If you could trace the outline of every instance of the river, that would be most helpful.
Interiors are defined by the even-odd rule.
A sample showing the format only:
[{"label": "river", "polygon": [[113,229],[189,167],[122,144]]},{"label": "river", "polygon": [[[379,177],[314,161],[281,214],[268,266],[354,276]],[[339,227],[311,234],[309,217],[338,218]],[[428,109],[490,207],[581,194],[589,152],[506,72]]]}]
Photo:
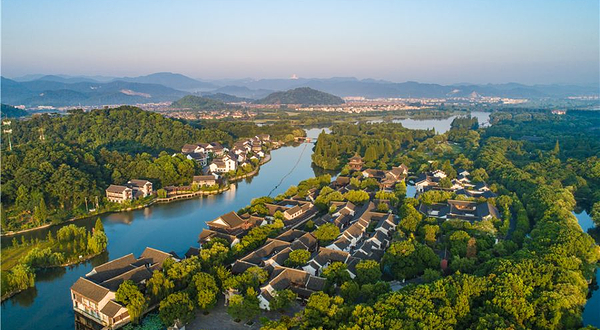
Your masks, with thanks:
[{"label": "river", "polygon": [[[35,287],[18,294],[2,303],[2,329],[72,329],[74,325],[74,315],[70,298],[69,288],[77,279],[90,271],[96,265],[133,252],[137,257],[148,246],[169,252],[173,251],[182,256],[190,246],[197,246],[198,234],[206,227],[204,223],[230,211],[235,211],[249,204],[252,198],[267,195],[285,177],[282,183],[273,191],[272,196],[282,193],[290,186],[321,173],[314,171],[311,165],[312,144],[302,144],[273,150],[271,161],[262,166],[257,176],[238,182],[229,190],[222,194],[164,204],[158,204],[143,209],[100,216],[109,240],[108,252],[88,262],[71,267],[38,273]],[[52,228],[24,234],[27,238],[47,235],[48,230],[57,231],[57,226]],[[75,223],[79,225],[93,226],[95,219],[86,219]],[[306,132],[309,137],[316,138],[322,129],[311,129]],[[3,245],[9,243],[11,239],[5,239]]]},{"label": "river", "polygon": [[[597,312],[600,311],[600,295],[597,286],[589,298],[584,309],[583,316],[583,320],[584,326],[591,325],[595,327],[600,328],[600,314]],[[594,229],[595,225],[589,214],[584,210],[576,210],[580,213],[573,212],[573,213],[577,219],[579,224],[584,232],[588,232]],[[600,267],[596,269],[596,281],[600,280]]]}]

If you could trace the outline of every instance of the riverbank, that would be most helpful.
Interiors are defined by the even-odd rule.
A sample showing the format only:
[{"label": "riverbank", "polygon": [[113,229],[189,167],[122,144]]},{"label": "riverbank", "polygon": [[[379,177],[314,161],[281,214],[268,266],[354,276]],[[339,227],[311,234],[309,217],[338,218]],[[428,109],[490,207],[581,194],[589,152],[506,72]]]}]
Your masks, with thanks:
[{"label": "riverbank", "polygon": [[[72,218],[59,223],[51,223],[36,227],[17,231],[11,231],[4,233],[0,233],[0,237],[11,237],[17,235],[49,228],[81,220],[89,219],[94,217],[113,213],[126,212],[145,208],[157,203],[168,203],[179,200],[189,199],[200,196],[208,196],[222,193],[230,189],[230,185],[227,186],[214,191],[199,191],[188,194],[184,194],[166,198],[161,198],[155,197],[147,203],[116,210],[108,210],[102,211],[88,215]],[[261,166],[267,163],[271,160],[271,155],[267,153],[256,169],[249,173],[229,179],[228,182],[236,182],[245,178],[255,176],[259,171]]]},{"label": "riverbank", "polygon": [[[283,183],[273,194],[283,193],[291,185],[316,175],[311,164],[311,144],[302,152],[304,145],[293,144],[271,151],[271,160],[263,165],[254,177],[235,182],[234,186],[220,194],[168,203],[155,203],[149,207],[128,212],[115,212],[99,216],[102,222],[109,241],[107,253],[86,262],[64,268],[59,268],[38,272],[35,287],[15,295],[2,303],[2,312],[6,317],[2,318],[2,328],[20,330],[44,328],[51,329],[62,329],[66,327],[73,327],[74,314],[72,302],[68,293],[72,285],[80,277],[90,272],[94,266],[129,254],[140,255],[147,246],[165,251],[171,251],[183,256],[190,246],[197,246],[198,235],[206,226],[206,222],[221,216],[225,210],[237,210],[246,206],[256,197],[267,195],[291,169],[300,156],[301,161],[292,174],[286,177]],[[24,234],[26,240],[44,239],[49,232],[56,233],[60,226],[49,228]],[[89,229],[94,227],[96,217],[76,223]],[[317,138],[321,129],[307,131],[309,137]],[[10,246],[12,238],[2,238],[4,248]],[[16,240],[22,239],[17,235]]]}]

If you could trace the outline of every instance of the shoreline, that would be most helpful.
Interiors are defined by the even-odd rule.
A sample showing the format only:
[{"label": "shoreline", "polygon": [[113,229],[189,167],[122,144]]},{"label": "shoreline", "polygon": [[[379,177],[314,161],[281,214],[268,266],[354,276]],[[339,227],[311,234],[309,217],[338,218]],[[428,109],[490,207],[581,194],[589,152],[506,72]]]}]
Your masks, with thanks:
[{"label": "shoreline", "polygon": [[[180,200],[190,199],[195,197],[207,195],[214,195],[222,193],[229,190],[230,185],[227,186],[214,191],[199,191],[188,194],[184,194],[162,199],[157,197],[145,204],[118,210],[108,210],[91,215],[87,215],[82,217],[77,217],[66,220],[60,223],[51,223],[40,226],[34,228],[30,228],[17,231],[12,231],[0,234],[0,237],[10,237],[47,228],[81,220],[88,219],[97,216],[113,213],[125,212],[145,208],[157,203],[164,204]],[[245,178],[255,176],[259,171],[261,166],[267,163],[271,160],[271,155],[269,152],[259,164],[259,166],[250,173],[230,179],[231,182],[236,182]]]},{"label": "shoreline", "polygon": [[[80,259],[59,265],[55,265],[36,268],[34,271],[35,272],[43,270],[58,268],[66,268],[78,264],[86,262],[106,252],[106,248],[105,250],[99,253],[85,256]],[[0,298],[0,303],[2,303],[8,299],[22,292],[35,287],[35,280],[34,285],[30,287],[25,289],[21,289],[7,293]]]}]

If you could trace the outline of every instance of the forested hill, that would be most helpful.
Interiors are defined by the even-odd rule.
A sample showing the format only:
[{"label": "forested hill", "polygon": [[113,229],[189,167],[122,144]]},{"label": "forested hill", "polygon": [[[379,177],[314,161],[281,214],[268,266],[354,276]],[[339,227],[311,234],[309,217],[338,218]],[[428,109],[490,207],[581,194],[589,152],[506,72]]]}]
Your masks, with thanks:
[{"label": "forested hill", "polygon": [[275,92],[255,102],[259,104],[288,104],[311,105],[334,105],[343,104],[344,100],[337,96],[307,87],[303,87],[281,92]]},{"label": "forested hill", "polygon": [[2,118],[12,118],[23,117],[28,115],[28,112],[24,110],[8,105],[4,104],[1,104],[1,114]]},{"label": "forested hill", "polygon": [[187,95],[171,104],[171,108],[184,109],[203,111],[210,111],[237,108],[236,106],[229,105],[219,100],[210,98],[203,97],[192,95]]},{"label": "forested hill", "polygon": [[157,154],[162,150],[171,152],[179,150],[183,144],[202,141],[216,141],[229,143],[233,139],[229,135],[222,131],[210,129],[197,129],[180,121],[167,118],[159,114],[146,111],[131,106],[123,106],[115,109],[100,109],[85,113],[81,110],[72,112],[66,116],[40,116],[27,121],[20,122],[13,128],[13,145],[27,144],[32,142],[38,143],[42,137],[46,142],[61,143],[78,146],[85,149],[93,149],[104,148],[132,153],[139,153],[146,152],[152,154]]},{"label": "forested hill", "polygon": [[85,201],[92,201],[98,196],[101,208],[112,207],[104,201],[104,190],[111,184],[122,184],[133,178],[151,180],[156,188],[171,185],[189,184],[192,176],[199,173],[201,169],[197,163],[181,155],[173,157],[173,153],[186,143],[219,141],[228,144],[232,141],[232,136],[218,129],[198,129],[179,121],[133,107],[125,106],[120,108],[96,110],[86,113],[80,110],[65,116],[42,115],[27,121],[13,121],[12,150],[8,150],[7,140],[3,134],[1,171],[2,193],[2,210],[8,216],[2,216],[2,231],[17,230],[38,226],[51,221],[57,222],[85,214]]}]

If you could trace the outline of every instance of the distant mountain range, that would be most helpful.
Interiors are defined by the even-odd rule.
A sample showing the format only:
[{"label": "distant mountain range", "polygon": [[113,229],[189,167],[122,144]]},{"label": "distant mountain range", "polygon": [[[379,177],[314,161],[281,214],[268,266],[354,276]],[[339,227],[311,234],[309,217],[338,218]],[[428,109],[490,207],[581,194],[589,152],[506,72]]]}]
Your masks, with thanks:
[{"label": "distant mountain range", "polygon": [[275,92],[262,99],[255,101],[258,104],[287,104],[310,105],[336,105],[343,104],[344,100],[337,96],[307,87],[301,87],[285,91]]},{"label": "distant mountain range", "polygon": [[[477,85],[473,84],[446,85],[411,82],[396,83],[382,80],[366,79],[361,80],[351,77],[338,77],[323,79],[240,79],[216,80],[210,81],[194,79],[180,74],[164,72],[144,76],[119,78],[100,76],[32,75],[12,79],[2,78],[1,92],[2,102],[6,104],[34,107],[42,105],[53,106],[65,106],[86,105],[95,106],[119,104],[129,104],[174,101],[192,93],[225,102],[235,102],[264,99],[271,93],[306,87],[340,97],[359,96],[370,98],[439,98],[481,96],[536,99],[548,98],[559,99],[574,96],[597,96],[599,92],[598,84],[582,85],[526,85],[514,83]],[[285,94],[275,94],[278,96],[261,102],[287,102]]]}]

